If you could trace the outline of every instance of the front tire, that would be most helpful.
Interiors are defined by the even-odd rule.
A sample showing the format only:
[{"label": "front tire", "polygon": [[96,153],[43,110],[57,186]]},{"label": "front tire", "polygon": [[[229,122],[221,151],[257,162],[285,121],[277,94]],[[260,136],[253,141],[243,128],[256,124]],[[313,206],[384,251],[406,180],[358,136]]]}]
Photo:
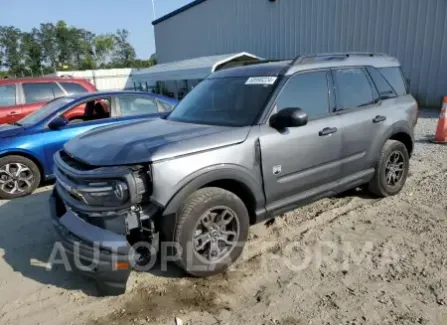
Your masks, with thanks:
[{"label": "front tire", "polygon": [[174,235],[175,244],[181,247],[177,264],[189,274],[198,277],[205,277],[220,273],[232,265],[241,254],[248,236],[249,222],[248,212],[245,205],[239,197],[232,193],[223,189],[210,187],[201,189],[192,194],[179,209],[177,222]]},{"label": "front tire", "polygon": [[371,192],[377,196],[382,197],[392,196],[397,194],[402,190],[407,178],[409,170],[409,155],[406,146],[401,142],[394,140],[388,140],[383,147],[380,156],[379,161],[377,165],[375,174],[373,179],[368,186],[370,192]]},{"label": "front tire", "polygon": [[39,169],[35,163],[29,159],[22,156],[12,155],[0,158],[0,199],[6,199],[8,200],[26,196],[30,194],[39,186],[41,179],[41,174]]}]

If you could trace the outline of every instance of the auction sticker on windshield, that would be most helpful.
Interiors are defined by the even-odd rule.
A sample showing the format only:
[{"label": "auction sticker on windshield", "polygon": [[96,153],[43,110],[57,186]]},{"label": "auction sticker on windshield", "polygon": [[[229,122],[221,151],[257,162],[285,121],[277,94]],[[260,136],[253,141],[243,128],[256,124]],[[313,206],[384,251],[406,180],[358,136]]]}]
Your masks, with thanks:
[{"label": "auction sticker on windshield", "polygon": [[277,77],[249,77],[245,84],[248,85],[273,85],[277,79]]}]

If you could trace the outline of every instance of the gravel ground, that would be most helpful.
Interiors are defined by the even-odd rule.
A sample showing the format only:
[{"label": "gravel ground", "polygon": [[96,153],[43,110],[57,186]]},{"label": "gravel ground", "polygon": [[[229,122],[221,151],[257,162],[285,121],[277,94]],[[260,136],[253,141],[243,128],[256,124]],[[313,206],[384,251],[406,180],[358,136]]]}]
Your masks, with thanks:
[{"label": "gravel ground", "polygon": [[250,240],[241,260],[225,274],[206,279],[193,279],[186,277],[173,267],[166,272],[155,269],[147,273],[133,273],[129,281],[129,292],[120,297],[95,298],[94,284],[58,269],[47,271],[45,267],[55,238],[47,214],[48,188],[43,188],[39,193],[25,199],[0,203],[0,291],[0,324],[174,324],[174,317],[180,317],[185,324],[286,324],[447,324],[447,197],[445,193],[447,178],[447,146],[434,145],[428,141],[436,128],[437,112],[423,110],[416,130],[416,144],[408,181],[403,191],[395,197],[379,200],[371,197],[361,191],[352,191],[334,198],[325,199],[277,218],[268,225],[257,225],[251,229]]}]

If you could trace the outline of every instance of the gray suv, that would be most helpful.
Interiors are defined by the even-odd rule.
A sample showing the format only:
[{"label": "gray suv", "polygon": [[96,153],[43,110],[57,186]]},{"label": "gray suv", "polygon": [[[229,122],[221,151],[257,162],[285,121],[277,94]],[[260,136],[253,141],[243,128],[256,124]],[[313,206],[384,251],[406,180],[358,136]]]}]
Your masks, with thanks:
[{"label": "gray suv", "polygon": [[362,185],[379,198],[397,194],[403,187],[408,174],[409,161],[413,148],[413,130],[417,121],[418,109],[415,99],[409,94],[397,59],[381,54],[357,53],[338,53],[299,57],[292,61],[269,62],[223,70],[212,74],[188,94],[167,117],[98,128],[69,141],[55,156],[56,187],[51,198],[52,217],[69,259],[75,268],[95,278],[103,294],[119,294],[124,292],[130,269],[150,264],[158,248],[162,259],[173,260],[192,276],[207,276],[224,271],[241,255],[250,226],[314,201]]}]

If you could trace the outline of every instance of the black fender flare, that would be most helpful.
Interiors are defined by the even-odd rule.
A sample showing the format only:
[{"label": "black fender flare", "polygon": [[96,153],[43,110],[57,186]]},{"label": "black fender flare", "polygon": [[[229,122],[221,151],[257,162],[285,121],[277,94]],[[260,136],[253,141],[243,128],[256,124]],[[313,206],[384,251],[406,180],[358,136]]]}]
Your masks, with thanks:
[{"label": "black fender flare", "polygon": [[373,143],[372,149],[369,156],[367,160],[371,163],[371,167],[375,167],[375,165],[379,159],[381,151],[385,143],[396,134],[403,133],[407,134],[411,139],[414,148],[414,136],[413,131],[410,127],[407,122],[403,121],[399,121],[392,125],[388,130],[382,137],[378,137]]},{"label": "black fender flare", "polygon": [[217,165],[202,169],[191,174],[179,183],[174,190],[175,193],[168,202],[163,210],[161,220],[161,227],[166,237],[172,238],[173,225],[176,225],[176,215],[179,208],[183,201],[187,199],[192,193],[210,183],[223,180],[230,180],[235,181],[245,186],[248,191],[250,191],[255,201],[256,209],[256,213],[262,214],[265,210],[265,198],[262,185],[262,180],[258,180],[247,170],[243,167],[236,165]]}]

